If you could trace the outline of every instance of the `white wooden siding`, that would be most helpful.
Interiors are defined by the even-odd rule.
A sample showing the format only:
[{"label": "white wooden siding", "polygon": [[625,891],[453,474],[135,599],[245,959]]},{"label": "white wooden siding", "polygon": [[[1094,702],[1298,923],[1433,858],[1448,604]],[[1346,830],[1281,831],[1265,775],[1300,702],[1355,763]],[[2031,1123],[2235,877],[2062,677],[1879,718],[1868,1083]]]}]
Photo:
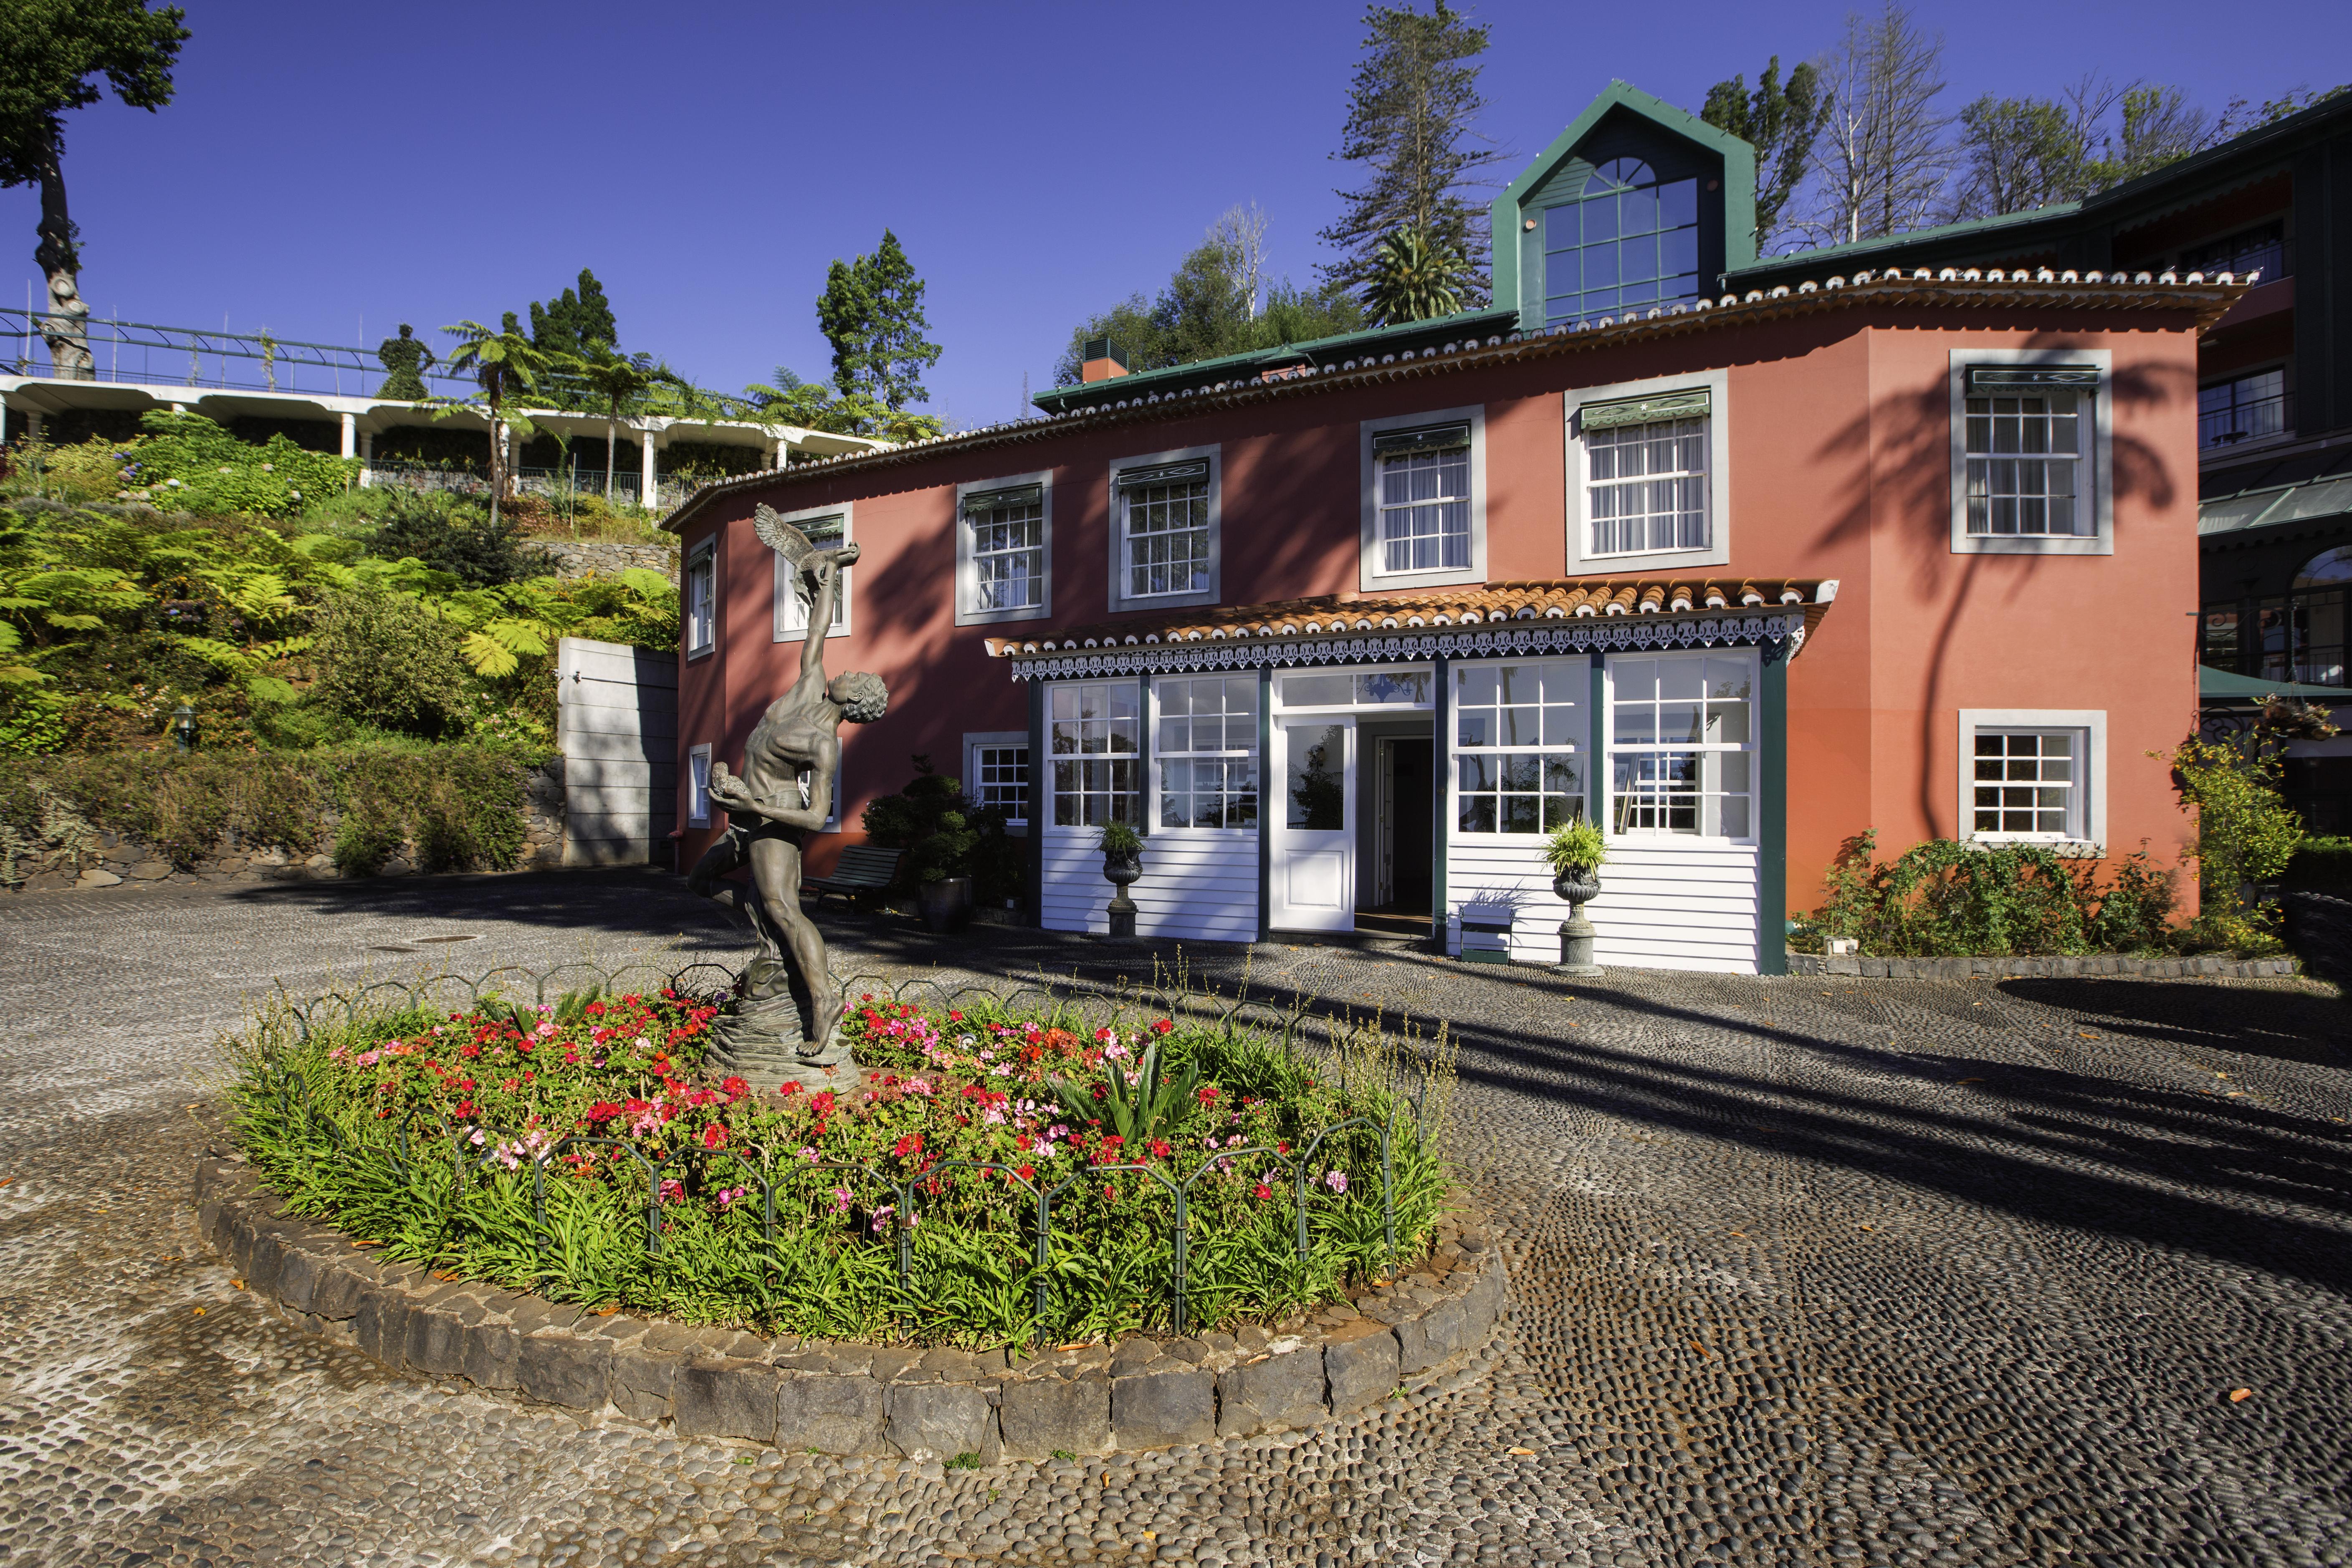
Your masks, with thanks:
[{"label": "white wooden siding", "polygon": [[[1602,895],[1585,908],[1596,930],[1595,958],[1600,964],[1752,973],[1758,971],[1759,853],[1755,846],[1682,843],[1620,837],[1611,838],[1609,861],[1601,868]],[[1465,905],[1510,906],[1517,910],[1511,939],[1512,956],[1520,963],[1556,963],[1559,960],[1558,929],[1569,908],[1554,895],[1539,842],[1456,832],[1450,835],[1447,855],[1448,952],[1461,951],[1461,911]]]},{"label": "white wooden siding", "polygon": [[566,865],[646,863],[656,837],[667,833],[676,821],[677,662],[673,655],[590,639],[562,638],[558,650],[558,739],[564,761],[566,818],[563,860]]},{"label": "white wooden siding", "polygon": [[[1170,939],[1248,942],[1257,935],[1257,843],[1255,832],[1162,830],[1145,838],[1143,878],[1128,889],[1138,907],[1138,934]],[[1097,829],[1046,826],[1042,829],[1042,924],[1046,930],[1108,931],[1107,905],[1116,890],[1105,879]]]}]

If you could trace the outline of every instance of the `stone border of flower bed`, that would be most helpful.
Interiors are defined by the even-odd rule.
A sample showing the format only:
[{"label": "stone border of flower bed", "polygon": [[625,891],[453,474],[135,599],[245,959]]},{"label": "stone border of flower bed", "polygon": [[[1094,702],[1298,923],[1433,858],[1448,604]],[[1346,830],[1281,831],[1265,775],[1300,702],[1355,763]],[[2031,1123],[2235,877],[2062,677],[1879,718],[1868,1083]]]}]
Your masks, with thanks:
[{"label": "stone border of flower bed", "polygon": [[1180,1339],[1139,1336],[1009,1361],[1006,1352],[877,1346],[689,1327],[619,1313],[600,1316],[478,1282],[441,1281],[421,1268],[378,1258],[338,1231],[288,1215],[238,1158],[199,1157],[194,1184],[200,1231],[238,1273],[242,1284],[301,1329],[357,1349],[392,1370],[467,1382],[553,1405],[672,1422],[679,1435],[767,1442],[781,1450],[946,1459],[971,1453],[983,1461],[1150,1449],[1311,1426],[1425,1386],[1464,1367],[1490,1339],[1507,1302],[1507,1273],[1491,1238],[1480,1226],[1445,1222],[1429,1262],[1342,1305],[1276,1326]]},{"label": "stone border of flower bed", "polygon": [[2273,978],[2299,973],[2297,960],[2284,956],[2242,960],[2211,955],[2170,959],[2149,959],[2116,955],[2005,957],[1896,957],[1834,956],[1791,952],[1788,956],[1790,975],[1830,975],[1914,979],[2058,977],[2207,978]]}]

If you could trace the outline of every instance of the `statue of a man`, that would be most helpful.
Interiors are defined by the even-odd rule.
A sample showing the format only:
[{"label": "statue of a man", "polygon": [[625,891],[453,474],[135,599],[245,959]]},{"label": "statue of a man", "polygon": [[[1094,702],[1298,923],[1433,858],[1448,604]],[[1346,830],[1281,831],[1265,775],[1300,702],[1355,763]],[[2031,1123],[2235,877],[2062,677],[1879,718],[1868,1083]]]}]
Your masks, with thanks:
[{"label": "statue of a man", "polygon": [[413,327],[405,322],[399,327],[398,337],[383,340],[376,352],[388,374],[378,389],[377,396],[389,400],[422,401],[430,396],[421,374],[436,362],[436,357],[425,344],[413,337]]},{"label": "statue of a man", "polygon": [[[852,671],[828,680],[824,666],[825,633],[839,598],[841,572],[858,556],[855,543],[824,552],[763,506],[758,508],[760,535],[795,565],[811,588],[811,601],[798,681],[765,710],[746,742],[740,776],[715,762],[708,785],[712,803],[730,813],[730,826],[691,871],[689,888],[748,917],[758,946],[736,1004],[714,1026],[714,1067],[737,1072],[763,1089],[794,1075],[794,1067],[824,1067],[845,1057],[834,1040],[843,1006],[829,973],[824,939],[800,908],[803,843],[832,816],[834,780],[840,752],[839,722],[875,722],[887,710],[887,689],[875,674]],[[740,866],[750,868],[751,887],[721,880]]]}]

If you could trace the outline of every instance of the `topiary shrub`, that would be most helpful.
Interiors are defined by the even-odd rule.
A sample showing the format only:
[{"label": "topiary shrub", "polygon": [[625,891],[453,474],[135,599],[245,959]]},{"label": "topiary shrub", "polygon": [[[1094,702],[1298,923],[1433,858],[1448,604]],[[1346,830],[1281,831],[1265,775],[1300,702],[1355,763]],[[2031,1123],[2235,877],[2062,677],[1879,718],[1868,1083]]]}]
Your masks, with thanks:
[{"label": "topiary shrub", "polygon": [[1002,812],[969,801],[956,778],[936,773],[927,753],[912,757],[916,775],[899,794],[877,798],[866,807],[861,821],[870,842],[908,850],[905,876],[912,885],[966,874],[973,878],[973,898],[983,904],[999,903],[1018,894],[1023,880],[1020,850],[1007,834]]},{"label": "topiary shrub", "polygon": [[503,512],[495,523],[468,508],[454,507],[440,497],[394,491],[377,520],[372,539],[373,553],[391,561],[414,558],[433,568],[449,573],[467,587],[496,587],[554,570],[544,552],[524,549],[521,520],[510,510]]}]

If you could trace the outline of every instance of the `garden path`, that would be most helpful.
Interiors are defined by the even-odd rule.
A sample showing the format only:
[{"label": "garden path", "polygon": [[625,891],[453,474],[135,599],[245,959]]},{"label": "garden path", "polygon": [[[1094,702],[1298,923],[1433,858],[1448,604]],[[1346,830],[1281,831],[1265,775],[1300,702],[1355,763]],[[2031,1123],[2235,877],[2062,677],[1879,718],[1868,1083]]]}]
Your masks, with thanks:
[{"label": "garden path", "polygon": [[[1616,972],[1586,984],[1385,951],[1266,945],[1246,958],[1255,987],[1453,1020],[1476,1195],[1498,1216],[1520,1306],[1487,1373],[1446,1394],[1298,1439],[977,1472],[756,1453],[411,1382],[268,1319],[195,1240],[186,1197],[190,1159],[207,1141],[213,1040],[259,991],[428,963],[463,971],[655,951],[730,957],[736,937],[667,878],[598,873],[218,891],[199,887],[0,900],[0,995],[17,1022],[0,1052],[0,1565],[28,1563],[2343,1563],[2352,1537],[2352,1076],[2345,1005],[2306,984],[1820,982]],[[1142,973],[1148,955],[1038,933],[987,930],[943,942],[885,918],[827,917],[844,960],[890,973]],[[1231,985],[1245,959],[1232,950],[1190,953],[1198,978]]]}]

